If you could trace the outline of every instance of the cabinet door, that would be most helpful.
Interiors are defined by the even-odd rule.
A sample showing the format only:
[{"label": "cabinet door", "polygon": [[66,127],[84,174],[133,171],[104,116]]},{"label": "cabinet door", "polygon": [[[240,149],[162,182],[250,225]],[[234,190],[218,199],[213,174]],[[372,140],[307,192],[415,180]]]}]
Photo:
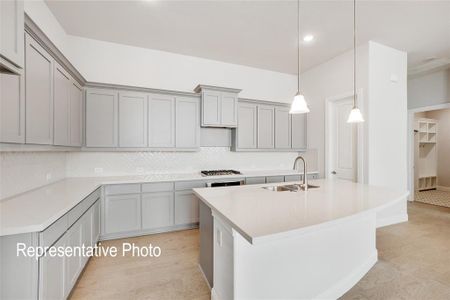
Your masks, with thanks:
[{"label": "cabinet door", "polygon": [[99,241],[100,233],[100,200],[99,200],[92,206],[91,211],[91,219],[92,229],[91,234],[92,232],[91,239],[91,246],[93,246]]},{"label": "cabinet door", "polygon": [[[69,256],[65,256],[65,272],[64,281],[65,297],[67,297],[72,289],[77,280],[78,276],[81,271],[82,267],[81,262],[81,256],[77,255],[73,255]],[[67,237],[66,242],[66,246],[71,248],[78,247],[82,245],[82,224],[79,219],[67,232],[66,235]]]},{"label": "cabinet door", "polygon": [[86,147],[117,147],[118,103],[118,92],[111,90],[88,90],[86,96]]},{"label": "cabinet door", "polygon": [[236,94],[222,92],[221,103],[221,125],[223,126],[232,127],[236,127],[237,125],[237,111],[238,99]]},{"label": "cabinet door", "polygon": [[70,96],[71,82],[70,75],[59,65],[55,63],[54,76],[54,122],[53,126],[54,136],[54,145],[67,146],[69,145],[70,137]]},{"label": "cabinet door", "polygon": [[[65,257],[60,257],[57,255],[52,257],[48,255],[39,258],[39,299],[43,300],[46,299],[50,300],[57,299],[65,299]],[[64,235],[52,246],[56,248],[65,246],[66,236]]]},{"label": "cabinet door", "polygon": [[237,134],[237,148],[244,149],[255,149],[257,146],[257,107],[255,104],[247,103],[239,103],[238,121]]},{"label": "cabinet door", "polygon": [[119,95],[119,147],[147,147],[147,95],[142,93],[120,92]]},{"label": "cabinet door", "polygon": [[20,0],[11,0],[9,1],[0,1],[0,55],[19,67],[23,67],[23,54],[24,46],[23,48],[24,18],[24,1]]},{"label": "cabinet door", "polygon": [[295,114],[291,115],[291,121],[292,127],[291,125],[292,139],[292,149],[298,149],[302,150],[307,148],[306,130],[307,128],[306,117],[307,119],[306,114]]},{"label": "cabinet door", "polygon": [[122,195],[110,196],[106,197],[105,206],[105,233],[116,233],[137,230],[141,228],[141,221],[140,198],[140,194],[133,194],[129,195]]},{"label": "cabinet door", "polygon": [[175,97],[166,95],[149,95],[149,122],[148,133],[149,147],[160,148],[171,148],[175,147]]},{"label": "cabinet door", "polygon": [[258,139],[258,148],[263,149],[269,149],[274,148],[274,107],[270,106],[258,105],[258,128],[257,133]]},{"label": "cabinet door", "polygon": [[53,144],[53,58],[33,39],[28,35],[26,35],[25,63],[26,63],[25,75],[26,91],[25,95],[26,99],[26,142],[34,144]]},{"label": "cabinet door", "polygon": [[[92,245],[92,208],[91,208],[82,216],[80,220],[81,224],[81,246],[88,247]],[[88,262],[89,257],[85,256],[81,256],[81,266],[83,269],[84,265]]]},{"label": "cabinet door", "polygon": [[275,149],[287,149],[291,148],[291,118],[289,112],[289,108],[276,107],[275,110]]},{"label": "cabinet door", "polygon": [[72,81],[70,87],[70,109],[69,107],[70,113],[70,146],[78,147],[82,146],[82,135],[83,129],[82,131],[83,117],[83,91],[81,87],[76,83]]},{"label": "cabinet door", "polygon": [[221,93],[216,91],[204,91],[202,94],[202,126],[214,125],[219,126],[221,123]]},{"label": "cabinet door", "polygon": [[200,139],[199,135],[200,131],[199,112],[199,100],[197,99],[180,97],[176,99],[176,148],[198,148],[200,145]]},{"label": "cabinet door", "polygon": [[25,143],[25,108],[24,85],[23,76],[15,75],[4,73],[0,73],[0,138],[0,142],[11,143]]},{"label": "cabinet door", "polygon": [[199,200],[192,191],[184,191],[180,192],[175,192],[175,224],[178,225],[188,224],[195,223],[199,221]]},{"label": "cabinet door", "polygon": [[150,229],[170,226],[174,224],[173,216],[174,210],[174,196],[173,192],[163,192],[159,193],[150,193],[142,195],[142,225],[143,229]]}]

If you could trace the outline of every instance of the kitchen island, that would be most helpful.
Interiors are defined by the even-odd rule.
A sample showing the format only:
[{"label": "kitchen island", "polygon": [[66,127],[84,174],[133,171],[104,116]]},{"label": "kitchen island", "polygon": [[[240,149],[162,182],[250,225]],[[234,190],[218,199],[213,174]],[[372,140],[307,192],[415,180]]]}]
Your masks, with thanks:
[{"label": "kitchen island", "polygon": [[286,183],[209,189],[194,189],[194,193],[201,199],[203,206],[210,208],[213,221],[213,230],[202,230],[202,219],[200,219],[201,241],[204,234],[213,234],[213,267],[212,298],[221,300],[232,299],[259,299],[263,298],[280,299],[335,299],[341,296],[360,280],[364,275],[377,261],[376,236],[377,214],[389,207],[406,207],[407,192],[337,180],[317,180],[312,183],[320,187],[303,192],[275,191],[263,187],[287,185]]}]

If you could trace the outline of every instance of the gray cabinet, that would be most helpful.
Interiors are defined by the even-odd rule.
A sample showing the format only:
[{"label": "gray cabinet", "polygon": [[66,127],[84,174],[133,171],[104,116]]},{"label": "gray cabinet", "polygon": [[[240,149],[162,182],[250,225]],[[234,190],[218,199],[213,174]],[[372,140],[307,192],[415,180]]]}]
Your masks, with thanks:
[{"label": "gray cabinet", "polygon": [[71,81],[70,76],[59,64],[55,63],[54,74],[54,114],[53,133],[54,139],[53,141],[54,145],[58,145],[65,146],[69,145],[70,139],[70,103]]},{"label": "gray cabinet", "polygon": [[200,145],[200,132],[199,109],[199,100],[195,98],[181,97],[176,97],[176,138],[175,140],[176,148],[181,149],[189,149],[198,148]]},{"label": "gray cabinet", "polygon": [[307,127],[307,115],[305,114],[294,114],[292,115],[291,116],[291,132],[292,132],[291,136],[292,138],[291,143],[292,149],[303,150],[307,148],[307,138],[306,133]]},{"label": "gray cabinet", "polygon": [[78,147],[82,146],[83,118],[83,91],[80,85],[76,82],[72,81],[70,85],[70,96],[69,119],[69,145],[71,146]]},{"label": "gray cabinet", "polygon": [[147,105],[148,103],[146,94],[129,92],[119,92],[119,116],[118,120],[119,128],[119,147],[147,147]]},{"label": "gray cabinet", "polygon": [[193,192],[189,190],[190,191],[183,191],[175,192],[175,225],[183,225],[195,223],[199,222],[199,199],[195,196]]},{"label": "gray cabinet", "polygon": [[289,113],[289,107],[275,107],[275,149],[291,149],[291,117]]},{"label": "gray cabinet", "polygon": [[91,222],[92,226],[91,235],[91,246],[93,246],[99,241],[100,237],[101,227],[100,206],[100,201],[98,201],[92,206],[91,211]]},{"label": "gray cabinet", "polygon": [[0,73],[0,142],[9,143],[25,143],[25,110],[24,83],[23,76],[4,73]]},{"label": "gray cabinet", "polygon": [[158,148],[175,148],[175,97],[168,95],[159,95],[153,94],[149,96],[148,111],[148,135],[149,147]]},{"label": "gray cabinet", "polygon": [[241,102],[238,106],[238,126],[236,130],[236,147],[240,149],[257,149],[257,106],[256,104]]},{"label": "gray cabinet", "polygon": [[[73,255],[65,257],[65,268],[64,283],[65,297],[67,297],[77,280],[78,276],[81,272],[82,266],[81,256],[77,255]],[[78,247],[82,245],[82,222],[78,221],[66,232],[66,247],[72,247],[70,248]]]},{"label": "gray cabinet", "polygon": [[104,214],[105,220],[105,234],[118,233],[137,230],[141,228],[141,219],[140,194],[131,194],[127,195],[117,195],[105,197],[105,210]]},{"label": "gray cabinet", "polygon": [[171,192],[147,193],[142,195],[142,229],[154,229],[164,227],[172,226],[174,223],[174,194],[172,190]]},{"label": "gray cabinet", "polygon": [[86,147],[117,147],[118,143],[117,139],[118,115],[118,93],[112,90],[94,89],[89,89],[86,94]]},{"label": "gray cabinet", "polygon": [[23,45],[24,41],[23,39],[24,29],[24,1],[20,0],[10,0],[8,1],[0,1],[0,56],[6,59],[10,62],[19,67],[23,67],[23,53],[24,49]]},{"label": "gray cabinet", "polygon": [[[65,299],[66,292],[64,288],[65,282],[65,257],[55,256],[46,255],[39,258],[39,279],[39,299],[46,300],[61,299]],[[62,236],[53,246],[56,248],[66,246],[66,236]],[[71,267],[73,266],[73,262],[71,260]]]},{"label": "gray cabinet", "polygon": [[258,105],[257,140],[257,144],[259,149],[269,149],[274,148],[274,127],[275,122],[274,113],[274,106]]},{"label": "gray cabinet", "polygon": [[26,68],[25,73],[26,93],[25,91],[26,101],[26,142],[34,144],[53,144],[53,58],[32,38],[26,34],[25,60]]},{"label": "gray cabinet", "polygon": [[201,92],[202,97],[201,106],[201,126],[206,127],[225,127],[234,128],[237,126],[238,104],[238,94],[241,90],[218,87],[212,86],[200,85],[195,88],[195,92]]}]

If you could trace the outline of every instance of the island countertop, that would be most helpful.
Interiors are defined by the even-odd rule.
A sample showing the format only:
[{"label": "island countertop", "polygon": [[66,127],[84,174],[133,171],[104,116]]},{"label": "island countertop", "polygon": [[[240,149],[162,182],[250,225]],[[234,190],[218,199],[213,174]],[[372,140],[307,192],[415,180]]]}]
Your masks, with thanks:
[{"label": "island countertop", "polygon": [[253,185],[249,186],[223,187],[211,189],[200,188],[194,189],[194,193],[222,219],[227,222],[238,232],[252,244],[297,234],[310,232],[320,227],[334,225],[347,218],[361,214],[379,210],[405,200],[409,193],[405,191],[398,191],[383,187],[372,186],[341,180],[332,180],[322,179],[309,182],[320,187],[311,189],[306,192],[302,191],[298,192],[275,192],[262,188],[265,186],[284,185],[289,183]]}]

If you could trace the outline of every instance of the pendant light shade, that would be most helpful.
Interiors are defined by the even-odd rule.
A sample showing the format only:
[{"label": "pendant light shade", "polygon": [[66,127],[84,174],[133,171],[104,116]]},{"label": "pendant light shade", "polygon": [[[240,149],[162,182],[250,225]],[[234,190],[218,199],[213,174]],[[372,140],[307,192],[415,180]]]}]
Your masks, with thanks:
[{"label": "pendant light shade", "polygon": [[292,101],[291,107],[289,112],[290,114],[294,114],[309,113],[310,111],[308,107],[307,103],[304,96],[302,94],[298,93],[297,93],[294,98],[293,103]]},{"label": "pendant light shade", "polygon": [[361,112],[359,108],[355,107],[351,110],[351,111],[348,118],[347,122],[350,123],[359,123],[364,122],[364,119]]},{"label": "pendant light shade", "polygon": [[297,39],[298,37],[297,44],[297,51],[298,49],[297,58],[298,62],[297,85],[298,90],[291,104],[291,107],[289,113],[292,114],[296,114],[309,113],[310,111],[304,96],[300,93],[300,0],[298,0],[297,3]]}]

